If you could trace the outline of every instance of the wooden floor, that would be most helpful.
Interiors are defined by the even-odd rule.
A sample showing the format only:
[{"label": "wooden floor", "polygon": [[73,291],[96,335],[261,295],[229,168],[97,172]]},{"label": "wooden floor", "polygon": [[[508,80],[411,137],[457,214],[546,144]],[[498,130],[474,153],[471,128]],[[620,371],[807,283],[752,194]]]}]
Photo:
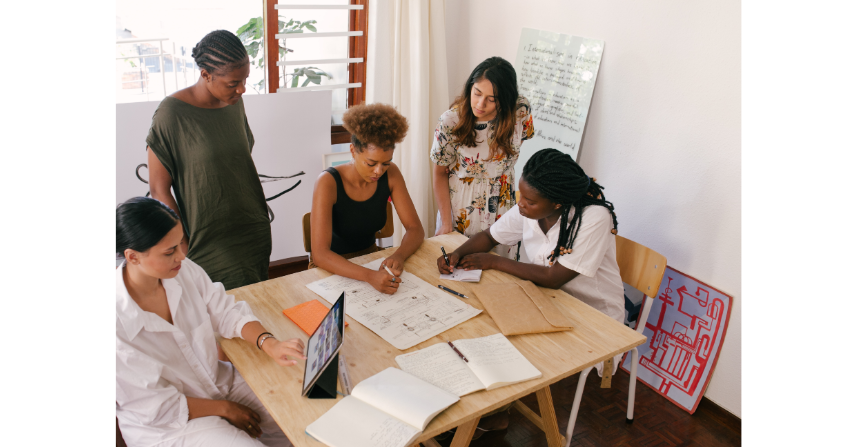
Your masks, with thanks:
[{"label": "wooden floor", "polygon": [[[613,378],[612,389],[600,389],[600,379],[593,369],[587,380],[571,446],[576,447],[603,446],[635,446],[650,447],[673,446],[741,446],[741,420],[704,398],[694,415],[690,415],[638,381],[636,393],[635,418],[632,424],[626,424],[627,395],[629,374],[620,369]],[[547,446],[546,438],[538,428],[512,408],[509,427],[505,430],[487,433],[471,443],[471,447],[536,447]],[[578,374],[550,386],[561,434],[565,433],[579,376]],[[538,406],[535,393],[522,400],[538,414]],[[452,437],[440,442],[443,447],[448,447]]]}]

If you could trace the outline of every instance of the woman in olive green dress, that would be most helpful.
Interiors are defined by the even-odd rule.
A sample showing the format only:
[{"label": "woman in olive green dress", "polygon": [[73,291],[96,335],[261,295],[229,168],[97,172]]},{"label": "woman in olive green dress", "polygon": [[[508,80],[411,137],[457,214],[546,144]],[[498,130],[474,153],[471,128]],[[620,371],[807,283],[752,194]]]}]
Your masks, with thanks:
[{"label": "woman in olive green dress", "polygon": [[182,243],[189,258],[202,267],[214,282],[220,282],[227,290],[267,279],[272,244],[270,223],[263,190],[251,155],[254,139],[246,118],[242,97],[250,69],[248,56],[242,42],[231,32],[220,30],[207,34],[194,48],[191,54],[202,73],[196,84],[166,97],[160,104],[154,115],[147,141],[150,190],[152,197],[166,204],[179,215],[186,233]]}]

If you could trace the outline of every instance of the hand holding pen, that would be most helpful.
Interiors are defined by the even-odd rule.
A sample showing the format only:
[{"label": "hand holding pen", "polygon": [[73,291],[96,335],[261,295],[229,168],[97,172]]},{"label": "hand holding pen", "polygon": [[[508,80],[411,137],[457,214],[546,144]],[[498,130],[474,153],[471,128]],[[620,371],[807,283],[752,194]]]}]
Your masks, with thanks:
[{"label": "hand holding pen", "polygon": [[440,247],[443,253],[437,260],[438,271],[442,274],[452,274],[460,259],[459,255],[455,251],[447,255],[444,248]]}]

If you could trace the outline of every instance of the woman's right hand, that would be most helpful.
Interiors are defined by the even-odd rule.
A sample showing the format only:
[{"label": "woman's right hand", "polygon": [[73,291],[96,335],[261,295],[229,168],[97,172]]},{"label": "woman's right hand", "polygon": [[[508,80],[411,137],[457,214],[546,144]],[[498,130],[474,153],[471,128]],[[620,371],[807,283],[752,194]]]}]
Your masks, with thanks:
[{"label": "woman's right hand", "polygon": [[226,419],[234,426],[248,433],[251,438],[257,438],[263,434],[259,425],[261,418],[257,413],[248,407],[238,403],[224,400],[225,407],[222,416]]},{"label": "woman's right hand", "polygon": [[460,259],[460,255],[455,252],[448,254],[449,262],[448,266],[445,259],[442,255],[437,258],[437,263],[438,269],[441,274],[452,274],[454,269],[457,265]]},{"label": "woman's right hand", "polygon": [[380,270],[378,271],[371,271],[367,282],[374,288],[379,291],[386,294],[392,294],[396,292],[401,282],[401,278],[396,278],[388,273],[384,270]]},{"label": "woman's right hand", "polygon": [[440,227],[436,230],[435,236],[444,235],[442,234],[447,234],[453,231],[452,225],[451,223],[447,224],[442,223]]}]

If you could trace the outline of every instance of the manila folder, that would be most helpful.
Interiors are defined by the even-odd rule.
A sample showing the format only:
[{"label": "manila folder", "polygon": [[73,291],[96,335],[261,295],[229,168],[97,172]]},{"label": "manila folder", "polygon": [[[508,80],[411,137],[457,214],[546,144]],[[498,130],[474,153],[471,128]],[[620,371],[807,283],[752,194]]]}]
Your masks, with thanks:
[{"label": "manila folder", "polygon": [[524,281],[517,283],[482,284],[471,287],[490,316],[497,324],[503,334],[507,336],[519,334],[523,334],[564,331],[573,329],[572,323],[549,298],[545,296],[539,288],[529,281]]}]

